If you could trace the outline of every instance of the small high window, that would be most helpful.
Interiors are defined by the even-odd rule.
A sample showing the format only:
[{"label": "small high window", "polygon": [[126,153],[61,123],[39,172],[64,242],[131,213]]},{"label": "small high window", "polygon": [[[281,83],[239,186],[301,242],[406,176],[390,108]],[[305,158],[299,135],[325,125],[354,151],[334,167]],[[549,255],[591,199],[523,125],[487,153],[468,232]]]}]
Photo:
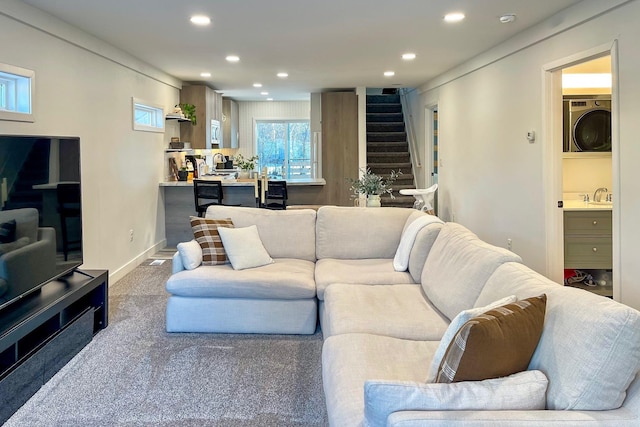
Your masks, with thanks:
[{"label": "small high window", "polygon": [[133,129],[141,131],[164,132],[164,114],[163,107],[146,102],[139,99],[133,98]]},{"label": "small high window", "polygon": [[34,87],[35,72],[30,70],[10,65],[0,63],[0,120],[25,121],[30,122],[34,121],[32,102]]}]

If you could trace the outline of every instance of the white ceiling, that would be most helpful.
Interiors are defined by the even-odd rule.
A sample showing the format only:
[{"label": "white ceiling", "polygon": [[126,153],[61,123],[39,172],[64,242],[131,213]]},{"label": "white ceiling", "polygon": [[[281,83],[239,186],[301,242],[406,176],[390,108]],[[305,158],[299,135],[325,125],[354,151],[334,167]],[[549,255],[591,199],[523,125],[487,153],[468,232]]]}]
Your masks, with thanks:
[{"label": "white ceiling", "polygon": [[[308,93],[329,89],[364,87],[415,87],[494,46],[581,0],[214,0],[24,0],[23,2],[47,12],[127,52],[185,82],[200,81],[237,100],[257,100],[266,98],[259,91],[268,91],[275,100],[308,99]],[[212,24],[203,28],[193,26],[188,20],[194,13],[211,16]],[[451,11],[463,11],[467,17],[462,23],[444,24],[442,17]],[[516,22],[502,25],[497,18],[508,13],[517,14]],[[400,59],[404,52],[416,52],[417,58],[409,63]],[[229,54],[239,55],[241,61],[232,65],[224,59]],[[290,73],[286,80],[275,76],[280,70]],[[391,79],[383,76],[385,70],[393,70],[396,74]],[[263,83],[262,90],[251,87],[254,82]],[[212,73],[210,78],[199,77],[205,71]]]}]

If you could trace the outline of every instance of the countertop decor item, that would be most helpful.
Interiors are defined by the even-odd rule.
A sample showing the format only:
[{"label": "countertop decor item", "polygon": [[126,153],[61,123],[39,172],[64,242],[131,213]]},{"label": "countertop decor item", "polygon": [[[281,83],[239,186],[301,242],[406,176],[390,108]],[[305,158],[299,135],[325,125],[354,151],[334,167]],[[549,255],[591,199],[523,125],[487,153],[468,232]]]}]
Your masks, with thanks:
[{"label": "countertop decor item", "polygon": [[367,196],[367,197],[376,195],[380,196],[384,194],[389,194],[391,198],[395,198],[393,194],[392,184],[402,172],[400,170],[396,171],[391,171],[389,177],[385,179],[379,175],[373,173],[368,167],[362,171],[363,173],[359,180],[347,179],[351,185],[350,190],[354,191],[352,197],[357,198],[362,194]]},{"label": "countertop decor item", "polygon": [[243,172],[240,177],[243,178],[250,178],[249,173],[254,170],[256,165],[255,163],[259,158],[259,156],[255,155],[249,158],[245,158],[241,153],[235,156],[235,161],[237,165]]}]

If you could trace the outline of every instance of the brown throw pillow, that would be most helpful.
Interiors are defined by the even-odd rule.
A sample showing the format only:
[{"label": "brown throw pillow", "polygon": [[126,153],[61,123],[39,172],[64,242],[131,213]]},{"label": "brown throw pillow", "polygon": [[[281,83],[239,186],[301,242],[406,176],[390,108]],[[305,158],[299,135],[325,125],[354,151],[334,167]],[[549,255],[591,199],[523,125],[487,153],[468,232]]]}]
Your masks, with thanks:
[{"label": "brown throw pillow", "polygon": [[234,226],[230,218],[218,220],[195,217],[191,216],[190,221],[194,236],[194,239],[198,242],[202,249],[202,265],[216,265],[228,263],[228,259],[218,231],[218,227],[224,227],[233,228]]},{"label": "brown throw pillow", "polygon": [[464,381],[476,381],[507,376],[527,369],[542,333],[546,308],[546,294],[508,304],[489,311],[466,322],[459,330],[449,346],[439,368],[436,380],[439,383],[448,383]]}]

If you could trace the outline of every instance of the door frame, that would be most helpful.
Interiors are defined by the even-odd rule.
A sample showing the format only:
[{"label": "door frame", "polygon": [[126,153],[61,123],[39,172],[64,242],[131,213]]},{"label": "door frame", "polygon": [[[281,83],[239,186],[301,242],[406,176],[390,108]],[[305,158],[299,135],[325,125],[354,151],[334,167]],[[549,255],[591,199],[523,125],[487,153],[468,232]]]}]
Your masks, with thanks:
[{"label": "door frame", "polygon": [[[435,131],[433,123],[433,115],[435,111],[438,111],[438,103],[431,103],[426,105],[425,106],[424,114],[425,132],[425,158],[424,160],[427,165],[425,169],[424,188],[427,188],[434,184],[433,174],[434,172],[433,162],[434,138]],[[440,153],[440,136],[438,133],[438,150]],[[440,155],[437,160],[440,161]]]},{"label": "door frame", "polygon": [[612,212],[613,264],[613,299],[620,302],[621,295],[620,282],[621,264],[619,239],[620,233],[620,201],[618,196],[620,192],[619,131],[619,121],[618,52],[617,39],[613,41],[569,56],[544,65],[542,70],[543,88],[543,127],[544,143],[542,149],[543,157],[546,245],[546,276],[559,283],[563,283],[564,276],[563,217],[563,210],[558,207],[558,202],[563,199],[562,184],[562,149],[563,139],[562,130],[563,126],[562,113],[562,69],[606,55],[611,55],[612,86],[611,91],[612,131],[612,180],[614,193]]}]

